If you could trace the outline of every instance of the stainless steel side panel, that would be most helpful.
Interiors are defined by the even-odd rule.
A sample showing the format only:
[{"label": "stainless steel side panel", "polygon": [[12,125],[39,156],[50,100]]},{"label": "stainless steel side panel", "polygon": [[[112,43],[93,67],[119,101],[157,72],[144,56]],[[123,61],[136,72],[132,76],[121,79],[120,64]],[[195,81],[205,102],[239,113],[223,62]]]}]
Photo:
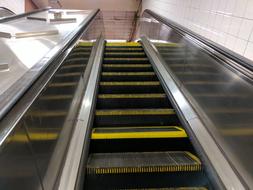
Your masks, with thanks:
[{"label": "stainless steel side panel", "polygon": [[242,190],[245,189],[244,186],[234,171],[210,134],[207,130],[205,126],[199,118],[195,112],[191,105],[187,100],[181,90],[177,85],[172,77],[171,78],[172,73],[169,69],[164,67],[163,60],[159,57],[158,52],[156,52],[149,41],[146,37],[141,37],[141,41],[143,45],[144,49],[148,56],[154,68],[162,82],[163,86],[165,87],[166,91],[176,104],[185,119],[188,123],[188,125],[199,143],[204,152],[207,156],[218,175],[225,188],[229,190],[238,189]]}]

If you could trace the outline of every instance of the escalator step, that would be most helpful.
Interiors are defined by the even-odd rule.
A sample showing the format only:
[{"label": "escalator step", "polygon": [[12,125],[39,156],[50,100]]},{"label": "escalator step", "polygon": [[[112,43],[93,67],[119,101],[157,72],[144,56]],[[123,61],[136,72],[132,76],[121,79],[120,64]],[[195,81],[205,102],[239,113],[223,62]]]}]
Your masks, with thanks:
[{"label": "escalator step", "polygon": [[161,94],[157,93],[159,94],[100,94],[99,93],[98,98],[105,99],[118,99],[133,98],[166,98],[166,94],[164,93],[159,93]]},{"label": "escalator step", "polygon": [[112,57],[116,58],[114,57],[123,58],[130,58],[128,57],[134,58],[141,57],[145,57],[145,53],[143,52],[107,52],[103,55],[105,55],[105,57],[110,58],[108,57]]},{"label": "escalator step", "polygon": [[98,95],[97,104],[97,109],[113,109],[128,108],[126,109],[133,108],[142,108],[140,109],[147,108],[167,108],[172,107],[167,97],[164,93],[159,93],[153,94],[149,93],[151,94],[100,94]]},{"label": "escalator step", "polygon": [[118,110],[96,110],[95,116],[124,116],[139,115],[143,115],[141,116],[148,115],[174,115],[175,113],[174,109],[122,109]]},{"label": "escalator step", "polygon": [[114,58],[110,58],[106,57],[105,59],[104,57],[104,61],[105,65],[107,63],[136,63],[134,64],[139,63],[149,63],[149,62],[148,58],[144,57],[145,58],[127,58],[129,57],[125,58],[124,57],[122,58],[123,57]]},{"label": "escalator step", "polygon": [[144,138],[183,138],[187,137],[187,135],[183,129],[179,127],[175,126],[148,126],[146,127],[120,127],[114,128],[116,127],[99,128],[95,128],[92,130],[92,134],[91,139],[132,139],[139,138],[137,139]]},{"label": "escalator step", "polygon": [[160,84],[160,82],[158,81],[143,81],[133,82],[129,81],[131,82],[100,82],[100,86],[159,86]]},{"label": "escalator step", "polygon": [[138,152],[116,153],[100,153],[90,154],[87,165],[87,174],[90,175],[114,174],[133,173],[152,173],[175,172],[184,172],[201,171],[201,163],[199,159],[194,155],[189,152],[183,151],[176,151],[174,152]]},{"label": "escalator step", "polygon": [[158,79],[154,72],[102,72],[101,79],[103,81],[151,81],[158,80]]}]

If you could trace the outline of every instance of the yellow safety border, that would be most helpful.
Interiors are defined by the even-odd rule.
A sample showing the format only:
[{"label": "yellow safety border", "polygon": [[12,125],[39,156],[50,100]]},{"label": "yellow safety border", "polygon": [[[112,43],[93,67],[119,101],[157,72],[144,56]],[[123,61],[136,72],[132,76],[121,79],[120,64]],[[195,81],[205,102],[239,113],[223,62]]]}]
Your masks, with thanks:
[{"label": "yellow safety border", "polygon": [[108,42],[107,41],[106,46],[141,46],[141,44],[137,42]]},{"label": "yellow safety border", "polygon": [[[127,127],[107,128],[94,128],[92,131],[91,139],[130,139],[149,138],[185,138],[188,136],[187,135],[184,129],[177,126],[149,126],[147,127]],[[105,129],[103,130],[110,129],[134,129],[132,128],[137,129],[135,128],[142,129],[153,129],[160,128],[169,129],[174,128],[178,130],[176,131],[164,131],[158,132],[160,131],[141,132],[134,132],[128,131],[130,132],[109,133],[96,133],[96,129]]]}]

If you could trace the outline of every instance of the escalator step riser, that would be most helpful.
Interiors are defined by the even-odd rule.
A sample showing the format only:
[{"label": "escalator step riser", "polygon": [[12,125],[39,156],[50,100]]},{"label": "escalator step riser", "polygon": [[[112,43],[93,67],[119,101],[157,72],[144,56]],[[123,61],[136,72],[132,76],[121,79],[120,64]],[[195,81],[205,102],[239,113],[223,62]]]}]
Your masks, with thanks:
[{"label": "escalator step riser", "polygon": [[132,58],[130,59],[137,58],[146,58],[146,56],[144,52],[131,52],[133,53],[127,52],[128,53],[124,52],[105,52],[104,57],[107,58]]},{"label": "escalator step riser", "polygon": [[164,92],[162,86],[160,85],[156,86],[148,86],[150,87],[142,86],[100,86],[99,91],[101,94],[112,93],[112,94],[115,93],[119,94],[126,93],[162,93]]},{"label": "escalator step riser", "polygon": [[148,64],[149,62],[150,61],[146,58],[104,58],[104,64]]},{"label": "escalator step riser", "polygon": [[149,126],[158,126],[178,125],[179,123],[179,121],[176,115],[175,114],[173,115],[148,115],[122,116],[96,116],[95,121],[95,125],[101,127],[110,127],[110,126],[114,127],[133,126],[144,126],[142,125]]},{"label": "escalator step riser", "polygon": [[153,70],[151,66],[145,67],[113,67],[103,66],[103,72],[152,72]]},{"label": "escalator step riser", "polygon": [[98,98],[97,103],[97,109],[108,109],[127,108],[170,108],[172,107],[167,97],[162,97],[164,98],[124,98],[116,99],[110,98],[112,99],[106,98]]},{"label": "escalator step riser", "polygon": [[154,72],[103,72],[101,76],[101,81],[158,81],[158,79]]},{"label": "escalator step riser", "polygon": [[[87,182],[84,189],[100,190],[109,189],[135,189],[133,190],[141,189],[143,190],[149,188],[156,189],[158,187],[163,189],[169,187],[183,187],[204,186],[208,183],[205,176],[203,172],[176,172],[172,173],[154,173],[128,174],[113,175],[89,176],[87,178]],[[189,189],[181,189],[183,190],[187,190]]]},{"label": "escalator step riser", "polygon": [[193,152],[192,147],[188,138],[151,138],[153,139],[147,138],[144,138],[140,139],[108,139],[102,140],[104,139],[98,139],[92,140],[90,145],[92,153],[101,153],[120,152],[136,152],[163,151],[183,151],[188,150]]}]

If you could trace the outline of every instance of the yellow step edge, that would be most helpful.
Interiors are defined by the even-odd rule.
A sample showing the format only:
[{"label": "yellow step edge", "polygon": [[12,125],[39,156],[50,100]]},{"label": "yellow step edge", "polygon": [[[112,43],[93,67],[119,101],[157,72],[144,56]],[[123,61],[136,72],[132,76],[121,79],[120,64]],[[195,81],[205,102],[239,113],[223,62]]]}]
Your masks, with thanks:
[{"label": "yellow step edge", "polygon": [[65,77],[78,76],[82,74],[84,72],[72,72],[70,73],[64,73],[54,75],[57,77]]},{"label": "yellow step edge", "polygon": [[175,113],[174,109],[122,109],[124,110],[121,109],[117,110],[96,110],[96,116],[120,116],[137,115],[174,115]]},{"label": "yellow step edge", "polygon": [[38,99],[42,100],[60,100],[69,99],[73,98],[73,95],[50,95],[46,96],[43,96]]},{"label": "yellow step edge", "polygon": [[150,68],[151,66],[151,64],[103,64],[103,67],[118,68]]},{"label": "yellow step edge", "polygon": [[105,55],[145,55],[145,53],[143,52],[106,52]]},{"label": "yellow step edge", "polygon": [[53,83],[49,84],[49,87],[63,87],[74,86],[78,83],[76,82],[66,82],[62,83]]},{"label": "yellow step edge", "polygon": [[153,72],[102,72],[102,76],[155,76],[155,73]]},{"label": "yellow step edge", "polygon": [[129,98],[166,98],[166,94],[100,94],[99,93],[98,98],[103,99],[114,99]]},{"label": "yellow step edge", "polygon": [[160,82],[158,81],[141,81],[137,82],[100,82],[100,85],[103,86],[156,86],[160,85]]},{"label": "yellow step edge", "polygon": [[[149,126],[145,127],[126,127],[108,128],[95,128],[92,130],[92,134],[91,139],[126,139],[153,138],[186,138],[187,136],[186,132],[182,128],[175,126]],[[158,129],[156,128],[169,129],[177,129],[174,131],[152,131],[148,132],[148,131],[143,132],[139,131],[140,132],[132,131],[130,130],[139,129]],[[109,130],[113,129],[117,130],[118,129],[129,129],[129,131],[121,132],[112,132],[96,133],[96,130],[98,129]]]},{"label": "yellow step edge", "polygon": [[141,44],[137,42],[108,42],[107,41],[106,46],[141,46]]},{"label": "yellow step edge", "polygon": [[105,61],[116,61],[114,60],[119,61],[123,60],[128,61],[146,61],[149,59],[147,58],[104,58]]},{"label": "yellow step edge", "polygon": [[119,52],[119,50],[129,50],[133,51],[138,50],[143,50],[143,48],[141,47],[136,47],[138,48],[133,47],[132,49],[132,47],[128,48],[120,48],[120,49],[116,47],[106,47],[106,51],[115,50],[117,49],[117,52]]}]

